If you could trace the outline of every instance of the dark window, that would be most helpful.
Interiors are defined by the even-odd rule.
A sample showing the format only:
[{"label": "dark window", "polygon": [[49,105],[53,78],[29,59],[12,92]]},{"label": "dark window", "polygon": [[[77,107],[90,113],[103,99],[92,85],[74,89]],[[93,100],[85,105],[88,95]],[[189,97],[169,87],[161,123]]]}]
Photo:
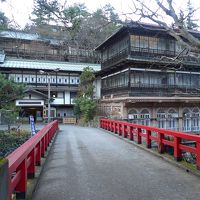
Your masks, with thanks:
[{"label": "dark window", "polygon": [[31,99],[31,94],[29,94],[29,99]]},{"label": "dark window", "polygon": [[61,83],[61,79],[59,79],[59,83]]},{"label": "dark window", "polygon": [[34,82],[34,78],[32,78],[32,82]]},{"label": "dark window", "polygon": [[27,81],[27,77],[25,77],[25,81]]}]

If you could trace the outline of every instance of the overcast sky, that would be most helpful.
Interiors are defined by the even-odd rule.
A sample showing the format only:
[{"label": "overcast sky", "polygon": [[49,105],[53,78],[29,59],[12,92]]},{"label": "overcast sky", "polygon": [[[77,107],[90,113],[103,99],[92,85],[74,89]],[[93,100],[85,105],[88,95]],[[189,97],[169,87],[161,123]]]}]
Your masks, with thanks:
[{"label": "overcast sky", "polygon": [[[31,14],[33,6],[33,0],[8,0],[4,3],[0,3],[0,10],[6,13],[6,16],[10,18],[10,19],[14,19],[19,25],[23,27],[28,21],[29,23],[29,15]],[[75,2],[84,3],[90,11],[93,11],[104,6],[105,4],[109,3],[115,8],[119,15],[123,13],[129,13],[133,7],[133,5],[132,1],[135,1],[133,0],[69,0],[67,1],[69,5],[75,3]],[[176,5],[177,3],[177,8],[186,3],[189,0],[175,0]],[[200,3],[199,0],[191,0],[195,8],[200,7]],[[150,6],[151,5],[152,6],[151,0],[148,0]],[[200,19],[200,13],[198,17],[198,19]],[[58,0],[61,1],[65,1],[63,0]]]}]

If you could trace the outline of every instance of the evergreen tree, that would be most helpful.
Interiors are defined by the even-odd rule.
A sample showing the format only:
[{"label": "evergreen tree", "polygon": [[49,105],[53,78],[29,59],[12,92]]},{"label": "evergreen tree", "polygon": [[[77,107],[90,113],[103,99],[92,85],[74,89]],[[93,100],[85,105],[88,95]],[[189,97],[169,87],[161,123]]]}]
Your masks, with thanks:
[{"label": "evergreen tree", "polygon": [[8,28],[9,20],[5,15],[4,13],[0,11],[0,30],[3,30]]},{"label": "evergreen tree", "polygon": [[6,106],[6,108],[14,106],[15,100],[19,99],[20,98],[24,95],[24,86],[22,84],[18,84],[11,80],[6,79],[4,75],[0,74],[0,109],[5,108]]},{"label": "evergreen tree", "polygon": [[187,10],[188,14],[186,18],[186,25],[187,29],[192,30],[197,30],[198,26],[199,27],[196,22],[197,20],[194,19],[194,11],[195,11],[192,5],[190,0],[188,0],[187,5]]},{"label": "evergreen tree", "polygon": [[[74,45],[78,49],[79,47],[83,47],[86,49],[93,49],[106,39],[105,38],[109,36],[119,27],[118,24],[119,18],[113,7],[109,4],[105,5],[102,9],[97,9],[94,13],[89,13],[87,7],[83,4],[74,4],[70,6],[66,4],[62,5],[57,2],[59,1],[51,0],[35,0],[34,9],[32,13],[32,20],[34,23],[34,25],[38,27],[45,24],[56,24],[61,27],[62,27],[61,34],[65,33],[65,37],[62,37],[66,45]],[[47,32],[50,34],[52,32]]]},{"label": "evergreen tree", "polygon": [[16,100],[23,97],[25,88],[22,84],[18,84],[11,80],[6,79],[4,75],[0,74],[0,114],[2,119],[8,126],[8,130],[10,133],[10,125],[15,122],[19,112],[19,110],[15,105],[15,100]]},{"label": "evergreen tree", "polygon": [[80,77],[79,93],[75,101],[73,102],[75,103],[74,110],[75,113],[78,118],[82,118],[86,123],[93,119],[96,113],[96,106],[97,106],[96,102],[93,98],[94,85],[93,84],[95,77],[93,69],[89,67],[85,67]]}]

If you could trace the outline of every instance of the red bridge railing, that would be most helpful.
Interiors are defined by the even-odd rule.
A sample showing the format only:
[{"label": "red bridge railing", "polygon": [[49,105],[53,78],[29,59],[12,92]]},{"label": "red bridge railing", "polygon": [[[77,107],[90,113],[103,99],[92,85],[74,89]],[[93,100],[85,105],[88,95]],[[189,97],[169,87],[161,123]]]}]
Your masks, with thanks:
[{"label": "red bridge railing", "polygon": [[[142,138],[145,138],[146,142],[146,146],[147,148],[151,148],[152,144],[152,140],[153,141],[157,142],[158,150],[159,153],[164,153],[165,149],[164,146],[167,145],[172,147],[174,151],[174,156],[175,160],[179,161],[182,160],[182,151],[192,153],[196,155],[196,161],[197,169],[200,169],[200,136],[176,131],[167,130],[159,128],[146,126],[122,121],[118,121],[106,119],[100,119],[100,127],[109,131],[113,132],[131,140],[136,140],[137,143],[140,144],[142,143]],[[189,146],[183,143],[188,141],[192,141],[196,143],[195,147]]]},{"label": "red bridge railing", "polygon": [[9,174],[9,178],[8,182],[9,186],[9,199],[11,200],[12,198],[12,194],[15,190],[16,196],[16,198],[25,198],[27,189],[27,178],[34,178],[36,169],[36,165],[40,165],[41,159],[41,157],[44,157],[45,152],[52,138],[55,134],[58,128],[58,121],[54,121],[47,125],[35,135],[9,155],[7,157],[9,165],[9,170],[8,168]]}]

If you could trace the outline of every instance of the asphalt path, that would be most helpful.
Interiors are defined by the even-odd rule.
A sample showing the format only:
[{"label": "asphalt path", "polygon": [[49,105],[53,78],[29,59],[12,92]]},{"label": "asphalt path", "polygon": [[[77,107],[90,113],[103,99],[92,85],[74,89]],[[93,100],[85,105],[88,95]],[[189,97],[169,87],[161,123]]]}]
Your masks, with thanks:
[{"label": "asphalt path", "polygon": [[66,125],[60,125],[61,132],[57,136],[54,144],[51,149],[35,192],[33,196],[33,200],[200,200],[200,178],[190,174],[145,151],[140,149],[135,146],[117,138],[103,130],[97,129]]}]

